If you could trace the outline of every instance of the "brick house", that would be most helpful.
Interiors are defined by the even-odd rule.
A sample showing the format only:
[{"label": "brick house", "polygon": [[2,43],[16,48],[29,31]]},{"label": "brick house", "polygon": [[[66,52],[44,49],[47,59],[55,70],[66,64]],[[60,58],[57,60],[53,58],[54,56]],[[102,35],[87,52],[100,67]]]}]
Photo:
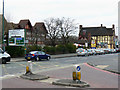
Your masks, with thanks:
[{"label": "brick house", "polygon": [[46,28],[44,23],[42,22],[38,22],[34,24],[36,25],[33,26],[33,36],[35,40],[34,41],[35,44],[39,46],[42,45],[44,45],[44,41],[46,40],[46,35],[47,37],[48,32]]},{"label": "brick house", "polygon": [[[81,25],[80,24],[79,31],[80,29],[79,34],[79,44],[84,44],[85,46],[85,43],[88,43],[89,47],[102,48],[114,48],[115,46],[115,40],[114,42],[115,34],[115,25],[112,25],[112,28],[107,28],[101,24],[101,26],[97,27],[84,27]],[[93,44],[94,42],[94,46],[92,46]]]}]

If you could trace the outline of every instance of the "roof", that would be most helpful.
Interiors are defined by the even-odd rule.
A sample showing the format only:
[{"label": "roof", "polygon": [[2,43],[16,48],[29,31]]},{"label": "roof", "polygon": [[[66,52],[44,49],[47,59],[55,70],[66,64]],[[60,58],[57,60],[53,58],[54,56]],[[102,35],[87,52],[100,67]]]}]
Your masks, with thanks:
[{"label": "roof", "polygon": [[20,28],[25,28],[26,24],[27,26],[28,24],[31,29],[32,27],[31,23],[29,19],[24,19],[26,20],[20,20],[20,23],[19,21]]},{"label": "roof", "polygon": [[37,22],[34,26],[34,30],[38,29],[39,30],[41,31],[39,32],[48,33],[48,31],[47,30],[44,23],[42,22]]},{"label": "roof", "polygon": [[81,36],[84,32],[86,37],[90,32],[91,36],[113,36],[113,34],[114,30],[112,28],[100,27],[83,27],[82,29],[81,27],[80,34]]}]

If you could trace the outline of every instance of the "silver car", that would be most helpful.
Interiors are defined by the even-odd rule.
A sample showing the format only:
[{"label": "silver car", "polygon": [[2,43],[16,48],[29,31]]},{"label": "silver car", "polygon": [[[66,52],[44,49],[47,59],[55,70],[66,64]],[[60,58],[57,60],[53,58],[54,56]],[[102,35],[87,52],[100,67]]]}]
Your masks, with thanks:
[{"label": "silver car", "polygon": [[81,49],[77,51],[77,56],[88,56],[88,51],[84,49]]}]

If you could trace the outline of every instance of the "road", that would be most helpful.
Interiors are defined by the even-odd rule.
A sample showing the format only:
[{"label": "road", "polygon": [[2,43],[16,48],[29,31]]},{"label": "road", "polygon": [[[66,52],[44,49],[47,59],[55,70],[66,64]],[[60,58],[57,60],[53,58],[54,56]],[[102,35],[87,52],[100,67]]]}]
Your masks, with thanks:
[{"label": "road", "polygon": [[[32,71],[34,73],[39,73],[45,75],[49,75],[51,78],[45,81],[46,80],[36,82],[25,80],[17,77],[25,72],[25,68],[27,64],[27,62],[26,61],[16,62],[9,62],[11,63],[1,65],[3,71],[2,72],[2,76],[1,76],[3,83],[3,87],[7,87],[9,88],[13,87],[17,88],[19,87],[28,88],[46,88],[46,84],[47,85],[48,85],[47,87],[56,88],[54,87],[60,88],[58,87],[62,88],[64,86],[57,86],[51,85],[51,82],[57,79],[67,78],[72,79],[72,76],[71,76],[73,65],[78,64],[80,64],[82,69],[81,71],[82,73],[82,80],[86,81],[90,84],[90,88],[118,88],[118,75],[116,74],[109,73],[101,70],[101,69],[105,68],[107,69],[111,69],[117,71],[118,71],[118,54],[109,54],[105,55],[101,55],[85,57],[68,57],[64,58],[52,59],[49,61],[43,61],[33,62],[33,66]],[[93,68],[86,64],[87,63],[89,63],[94,64],[96,67]],[[7,85],[5,84],[8,83],[9,83],[12,82],[11,84]],[[98,68],[102,68],[100,69],[95,69]],[[19,81],[19,83],[17,82],[15,81]],[[29,85],[27,84],[28,82],[29,84]],[[35,84],[35,85],[33,84],[34,82]]]}]

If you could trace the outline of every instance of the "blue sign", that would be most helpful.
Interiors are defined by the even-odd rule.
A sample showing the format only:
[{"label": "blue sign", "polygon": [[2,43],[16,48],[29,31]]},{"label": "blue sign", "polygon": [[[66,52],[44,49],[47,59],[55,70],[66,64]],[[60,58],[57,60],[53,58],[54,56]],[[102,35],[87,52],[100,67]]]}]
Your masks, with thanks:
[{"label": "blue sign", "polygon": [[22,40],[22,38],[16,38],[16,40]]},{"label": "blue sign", "polygon": [[91,49],[96,49],[96,47],[91,47]]},{"label": "blue sign", "polygon": [[80,71],[81,67],[80,69],[80,66],[77,66],[77,71]]}]

